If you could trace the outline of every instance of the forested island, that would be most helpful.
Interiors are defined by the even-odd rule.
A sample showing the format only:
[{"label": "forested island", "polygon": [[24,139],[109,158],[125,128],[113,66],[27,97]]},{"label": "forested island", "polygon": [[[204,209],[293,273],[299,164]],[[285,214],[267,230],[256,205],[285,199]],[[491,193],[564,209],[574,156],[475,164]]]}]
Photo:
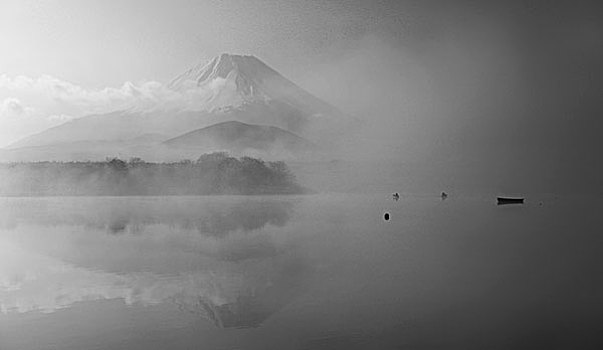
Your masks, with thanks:
[{"label": "forested island", "polygon": [[145,195],[195,195],[240,194],[246,195],[263,194],[294,194],[303,193],[304,189],[297,183],[294,175],[283,161],[270,162],[250,157],[234,158],[223,152],[218,152],[203,155],[195,161],[187,160],[169,163],[148,163],[137,157],[126,161],[114,157],[105,161],[57,162],[52,161],[0,164],[0,196],[71,196],[84,195],[95,196],[99,195],[118,196]]}]

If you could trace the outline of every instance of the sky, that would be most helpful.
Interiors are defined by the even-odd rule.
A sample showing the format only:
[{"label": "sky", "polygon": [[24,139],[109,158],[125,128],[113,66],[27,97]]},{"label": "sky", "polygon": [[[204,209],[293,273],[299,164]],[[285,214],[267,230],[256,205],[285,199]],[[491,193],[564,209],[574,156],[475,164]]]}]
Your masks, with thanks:
[{"label": "sky", "polygon": [[255,55],[303,88],[370,124],[365,133],[367,157],[393,152],[405,160],[474,161],[486,160],[518,167],[539,161],[539,168],[557,172],[570,165],[586,170],[599,166],[597,152],[600,147],[603,78],[603,11],[597,1],[362,1],[295,1],[291,0],[161,1],[156,0],[96,1],[47,1],[1,0],[0,11],[0,147],[32,133],[90,113],[100,113],[137,103],[137,96],[160,96],[162,85],[192,65],[224,52]]}]

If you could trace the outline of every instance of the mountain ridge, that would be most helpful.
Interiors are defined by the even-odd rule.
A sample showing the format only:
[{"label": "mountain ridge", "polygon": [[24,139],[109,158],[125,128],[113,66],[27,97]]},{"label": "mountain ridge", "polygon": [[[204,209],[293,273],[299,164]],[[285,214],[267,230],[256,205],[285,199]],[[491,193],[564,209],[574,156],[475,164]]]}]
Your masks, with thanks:
[{"label": "mountain ridge", "polygon": [[[277,72],[255,56],[251,55],[237,55],[224,53],[203,64],[201,62],[178,76],[169,83],[168,87],[177,91],[181,91],[194,87],[204,87],[219,79],[224,79],[225,83],[218,95],[228,88],[235,88],[235,92],[239,94],[240,102],[239,106],[243,104],[257,101],[268,102],[274,100],[283,100],[297,108],[305,108],[312,107],[320,112],[343,116],[342,112],[338,111],[335,107],[311,94]],[[210,106],[213,107],[212,102],[219,99],[215,95],[210,98]],[[299,101],[306,101],[306,103],[299,103]]]},{"label": "mountain ridge", "polygon": [[223,151],[237,155],[269,156],[271,158],[278,158],[289,159],[296,156],[307,156],[317,151],[318,147],[309,141],[293,133],[274,126],[249,124],[236,121],[226,121],[206,127],[194,130],[162,142],[162,145],[171,150],[181,150],[180,154],[190,154]]},{"label": "mountain ridge", "polygon": [[125,139],[132,139],[147,134],[162,134],[171,138],[225,121],[238,121],[242,123],[273,126],[301,137],[315,144],[322,144],[332,139],[329,135],[340,132],[352,119],[331,105],[299,87],[253,55],[222,54],[203,64],[199,63],[176,77],[169,83],[169,87],[177,92],[184,93],[191,90],[198,93],[200,105],[205,107],[193,110],[181,109],[140,111],[135,109],[116,111],[104,114],[95,114],[75,119],[24,138],[6,147],[7,150],[28,147],[49,146],[84,141],[118,142]]}]

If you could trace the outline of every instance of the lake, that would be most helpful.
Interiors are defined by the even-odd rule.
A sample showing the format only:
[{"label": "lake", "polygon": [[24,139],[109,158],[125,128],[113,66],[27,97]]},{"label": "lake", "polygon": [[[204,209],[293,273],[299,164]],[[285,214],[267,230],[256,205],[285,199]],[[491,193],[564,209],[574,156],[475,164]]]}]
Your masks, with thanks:
[{"label": "lake", "polygon": [[523,205],[496,206],[494,197],[451,197],[443,201],[437,196],[403,195],[399,202],[386,193],[373,195],[325,194],[294,196],[86,197],[0,198],[0,350],[71,349],[437,349],[596,348],[603,343],[603,216],[594,198],[534,196]]}]

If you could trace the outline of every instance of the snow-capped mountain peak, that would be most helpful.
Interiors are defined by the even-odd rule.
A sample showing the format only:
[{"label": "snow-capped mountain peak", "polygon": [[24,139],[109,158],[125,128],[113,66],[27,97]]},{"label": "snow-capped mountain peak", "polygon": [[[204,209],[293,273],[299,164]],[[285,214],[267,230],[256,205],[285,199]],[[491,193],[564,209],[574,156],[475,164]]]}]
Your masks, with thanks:
[{"label": "snow-capped mountain peak", "polygon": [[237,106],[245,102],[250,102],[254,100],[260,100],[265,101],[271,98],[261,90],[261,84],[276,78],[285,79],[275,71],[254,56],[250,56],[226,54],[221,54],[207,62],[198,64],[183,73],[170,82],[169,87],[181,92],[193,89],[199,89],[208,91],[208,107],[214,107]]},{"label": "snow-capped mountain peak", "polygon": [[196,96],[203,96],[199,104],[203,110],[211,111],[228,107],[237,108],[244,104],[263,103],[275,103],[284,104],[298,110],[310,111],[314,113],[303,113],[309,115],[322,114],[331,115],[340,113],[335,108],[307,92],[289,80],[254,56],[246,55],[221,54],[206,62],[198,64],[183,73],[170,82],[169,87],[174,90],[184,93],[195,91]]},{"label": "snow-capped mountain peak", "polygon": [[231,71],[234,71],[246,74],[253,78],[260,79],[264,76],[271,76],[279,74],[253,55],[236,55],[224,53],[206,62],[202,62],[191,68],[176,78],[170,83],[170,87],[178,89],[182,83],[187,80],[193,80],[199,85],[216,78],[226,78]]},{"label": "snow-capped mountain peak", "polygon": [[150,110],[123,110],[101,115],[93,115],[77,119],[28,137],[11,145],[10,148],[32,147],[95,140],[111,141],[127,139],[150,133],[159,133],[174,137],[185,132],[202,128],[221,122],[232,120],[245,123],[274,126],[296,134],[316,143],[332,139],[334,134],[339,134],[351,119],[334,107],[309,93],[286,78],[254,56],[222,54],[208,61],[190,68],[173,80],[169,86],[175,101],[184,101],[181,107],[166,109],[157,108]]}]

